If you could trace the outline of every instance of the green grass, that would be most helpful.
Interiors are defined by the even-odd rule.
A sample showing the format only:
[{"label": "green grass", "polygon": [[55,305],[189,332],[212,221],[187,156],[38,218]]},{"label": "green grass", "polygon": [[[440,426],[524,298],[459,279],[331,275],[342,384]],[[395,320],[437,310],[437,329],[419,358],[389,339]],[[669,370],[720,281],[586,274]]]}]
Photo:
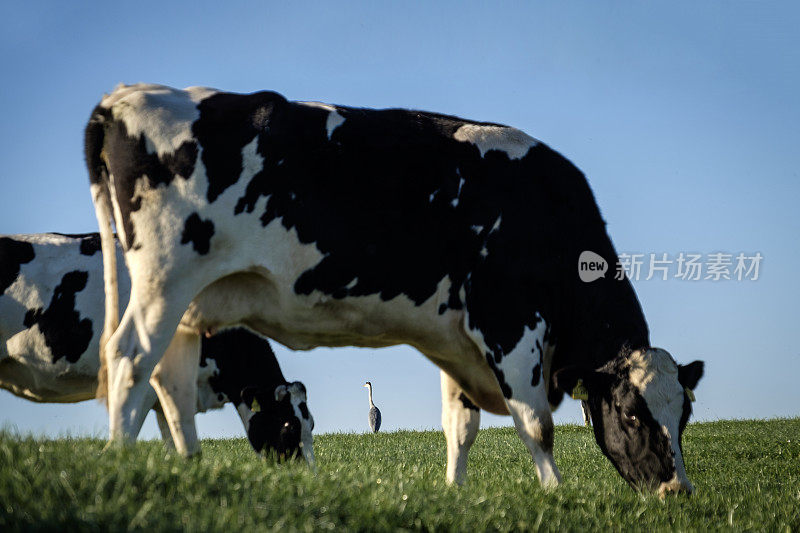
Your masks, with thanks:
[{"label": "green grass", "polygon": [[104,442],[91,439],[40,440],[0,433],[0,530],[111,530],[319,530],[342,528],[349,530],[543,530],[646,529],[706,530],[711,529],[800,530],[800,419],[759,421],[724,421],[689,425],[683,440],[688,472],[697,490],[693,496],[669,497],[663,501],[654,496],[641,496],[628,488],[600,452],[588,429],[572,426],[556,427],[556,457],[565,483],[554,491],[543,491],[536,480],[533,463],[513,429],[482,429],[470,457],[468,485],[458,489],[444,484],[444,439],[440,432],[401,432],[373,435],[331,434],[316,437],[315,446],[319,469],[315,476],[300,464],[278,464],[257,459],[243,439],[204,441],[202,459],[186,461],[164,450],[159,442],[141,442],[135,448],[102,452]]}]

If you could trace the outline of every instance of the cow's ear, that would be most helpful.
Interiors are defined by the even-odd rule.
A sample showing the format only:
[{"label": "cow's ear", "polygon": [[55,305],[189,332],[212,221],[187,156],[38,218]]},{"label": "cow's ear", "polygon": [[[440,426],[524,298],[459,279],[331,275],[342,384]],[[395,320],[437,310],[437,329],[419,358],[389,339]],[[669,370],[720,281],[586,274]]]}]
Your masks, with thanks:
[{"label": "cow's ear", "polygon": [[281,384],[276,387],[274,392],[275,400],[279,402],[283,400],[289,392],[288,388],[286,384]]},{"label": "cow's ear", "polygon": [[678,380],[686,389],[693,390],[703,375],[704,367],[704,361],[695,361],[686,365],[679,365]]},{"label": "cow's ear", "polygon": [[576,366],[568,366],[557,371],[553,377],[554,383],[556,387],[575,399],[587,400],[596,372],[588,367]]},{"label": "cow's ear", "polygon": [[257,391],[257,387],[251,386],[246,386],[240,393],[242,402],[253,412],[257,412],[260,410],[260,406],[256,398]]}]

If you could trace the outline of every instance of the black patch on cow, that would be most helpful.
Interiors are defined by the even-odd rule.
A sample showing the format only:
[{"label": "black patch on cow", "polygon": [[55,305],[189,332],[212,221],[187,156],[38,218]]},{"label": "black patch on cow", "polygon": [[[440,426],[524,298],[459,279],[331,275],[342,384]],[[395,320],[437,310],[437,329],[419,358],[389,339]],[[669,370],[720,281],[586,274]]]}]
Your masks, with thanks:
[{"label": "black patch on cow", "polygon": [[[148,151],[147,142],[143,134],[136,136],[130,135],[123,121],[114,119],[104,110],[103,132],[101,148],[105,156],[105,162],[96,153],[97,147],[91,149],[87,143],[87,163],[90,167],[90,174],[93,166],[98,168],[97,173],[102,177],[106,163],[112,176],[126,236],[125,249],[139,248],[140,244],[135,242],[135,231],[130,214],[140,209],[142,198],[135,192],[138,182],[144,190],[170,185],[177,175],[186,180],[192,175],[199,150],[194,141],[185,141],[173,152],[160,155]],[[94,120],[98,113],[96,109],[86,132],[88,144],[91,130],[91,142],[97,143],[99,134]]]},{"label": "black patch on cow", "polygon": [[[51,234],[74,239],[80,240],[79,247],[79,251],[82,255],[91,256],[101,250],[101,241],[100,234],[96,232],[91,233],[73,234],[68,234],[57,232],[51,232]],[[118,235],[114,234],[114,238],[116,239]]]},{"label": "black patch on cow", "polygon": [[35,257],[35,253],[32,244],[27,242],[19,241],[9,237],[0,237],[0,296],[4,293],[9,286],[13,284],[20,272],[22,264],[30,263]]},{"label": "black patch on cow", "polygon": [[204,255],[208,253],[210,248],[210,240],[214,233],[214,223],[210,220],[202,220],[196,211],[186,219],[180,243],[185,244],[191,242],[195,251],[200,255]]},{"label": "black patch on cow", "polygon": [[40,308],[28,310],[24,318],[25,327],[30,328],[37,323],[45,339],[46,345],[50,348],[53,363],[64,357],[69,363],[75,363],[86,350],[93,335],[92,322],[89,318],[81,318],[79,313],[75,308],[76,294],[86,287],[88,276],[88,272],[76,270],[66,273],[62,278],[61,282],[55,289],[50,304],[46,309]]},{"label": "black patch on cow", "polygon": [[469,409],[475,411],[479,411],[479,409],[462,391],[458,397],[462,404],[464,408]]},{"label": "black patch on cow", "polygon": [[299,409],[303,418],[307,420],[310,418],[310,413],[306,404],[306,402],[300,402],[298,405],[298,409]]},{"label": "black patch on cow", "polygon": [[206,366],[209,360],[213,360],[218,370],[217,374],[208,380],[214,392],[224,394],[235,406],[241,403],[241,391],[248,386],[274,390],[278,386],[286,382],[272,348],[266,339],[244,328],[231,328],[219,332],[211,337],[203,337],[201,341],[201,366]]},{"label": "black patch on cow", "polygon": [[213,147],[213,150],[204,150],[201,155],[209,182],[207,197],[209,202],[214,202],[222,192],[238,180],[243,169],[242,148],[251,142],[259,134],[268,132],[270,123],[276,109],[285,106],[286,102],[282,96],[273,92],[265,91],[250,95],[246,98],[228,93],[217,93],[203,100],[198,106],[202,118],[194,123],[192,129],[194,135],[203,147]]},{"label": "black patch on cow", "polygon": [[541,364],[538,363],[533,367],[531,385],[534,387],[538,386],[541,378],[542,373],[541,368]]},{"label": "black patch on cow", "polygon": [[447,305],[443,303],[442,305],[441,303],[438,309],[438,314],[441,315],[445,313],[447,309]]},{"label": "black patch on cow", "polygon": [[554,426],[551,418],[546,420],[541,420],[540,425],[541,436],[542,442],[542,449],[546,452],[552,453],[554,444]]},{"label": "black patch on cow", "polygon": [[99,234],[95,234],[81,239],[79,250],[82,255],[91,256],[98,252],[101,248],[101,243]]},{"label": "black patch on cow", "polygon": [[91,256],[98,252],[101,248],[100,233],[69,234],[60,233],[56,232],[52,232],[52,234],[79,240],[79,250],[82,255]]},{"label": "black patch on cow", "polygon": [[504,372],[497,366],[491,353],[486,353],[486,359],[497,380],[503,394],[506,399],[510,399],[512,396],[512,389],[505,380]]}]

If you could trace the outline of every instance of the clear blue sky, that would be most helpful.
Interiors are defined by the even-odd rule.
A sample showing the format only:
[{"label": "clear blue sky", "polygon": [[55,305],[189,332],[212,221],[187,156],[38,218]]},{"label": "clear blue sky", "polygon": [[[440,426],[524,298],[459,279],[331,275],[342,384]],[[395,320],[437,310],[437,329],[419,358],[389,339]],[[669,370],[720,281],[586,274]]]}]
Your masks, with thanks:
[{"label": "clear blue sky", "polygon": [[[8,2],[0,22],[0,181],[0,233],[97,231],[82,155],[82,131],[92,106],[119,82],[155,82],[176,86],[203,85],[241,92],[272,88],[290,98],[359,106],[417,108],[517,126],[560,151],[587,174],[619,252],[760,252],[763,256],[759,281],[639,281],[634,283],[650,325],[653,344],[667,348],[679,361],[706,360],[706,376],[697,389],[696,418],[800,416],[800,346],[796,339],[800,285],[800,233],[798,168],[800,164],[800,9],[794,2],[405,2],[292,3],[198,2]],[[366,430],[367,405],[363,381],[371,379],[386,428],[440,428],[439,371],[410,347],[381,350],[321,349],[306,354],[277,349],[286,376],[306,382],[318,432]],[[0,390],[0,424],[47,435],[105,433],[105,410],[93,402],[71,406],[33,405]],[[243,434],[232,410],[198,417],[203,437]],[[578,421],[577,402],[566,401],[556,415],[557,423]],[[512,424],[510,418],[484,416],[484,425]],[[155,422],[148,420],[143,436],[156,436]]]}]

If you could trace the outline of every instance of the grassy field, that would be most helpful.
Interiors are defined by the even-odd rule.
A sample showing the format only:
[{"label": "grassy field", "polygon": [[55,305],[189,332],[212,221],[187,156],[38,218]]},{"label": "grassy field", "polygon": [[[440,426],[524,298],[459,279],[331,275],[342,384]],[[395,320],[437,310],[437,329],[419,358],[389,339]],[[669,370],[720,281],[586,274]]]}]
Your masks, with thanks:
[{"label": "grassy field", "polygon": [[654,496],[640,496],[627,487],[599,451],[588,429],[572,426],[556,427],[556,459],[566,482],[555,491],[541,491],[535,478],[533,463],[512,428],[482,430],[470,456],[468,485],[458,489],[444,485],[444,439],[440,432],[401,432],[373,435],[331,434],[318,436],[314,442],[320,470],[315,476],[300,464],[278,464],[257,459],[243,439],[204,441],[202,459],[187,461],[165,451],[159,442],[141,442],[133,449],[102,452],[103,441],[84,439],[37,440],[0,433],[0,530],[31,529],[105,530],[319,530],[342,528],[349,530],[513,530],[656,529],[698,530],[713,529],[800,530],[800,419],[759,421],[724,421],[689,425],[683,438],[687,469],[697,491],[693,496],[670,497],[663,501]]}]

